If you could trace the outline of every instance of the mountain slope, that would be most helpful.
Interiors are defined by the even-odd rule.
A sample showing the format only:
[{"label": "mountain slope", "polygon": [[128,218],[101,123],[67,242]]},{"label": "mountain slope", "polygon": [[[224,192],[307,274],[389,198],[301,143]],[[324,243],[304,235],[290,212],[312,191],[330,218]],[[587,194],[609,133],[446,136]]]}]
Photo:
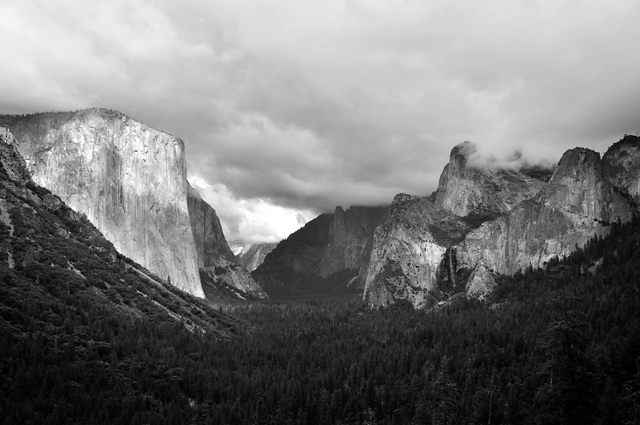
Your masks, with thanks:
[{"label": "mountain slope", "polygon": [[46,189],[36,185],[30,178],[24,161],[12,142],[10,132],[0,128],[0,253],[0,267],[2,278],[3,301],[24,304],[38,299],[46,304],[79,299],[123,317],[152,316],[163,322],[185,323],[193,329],[217,331],[216,313],[204,303],[174,287],[131,260],[121,255],[85,217],[71,209],[59,198]]},{"label": "mountain slope", "polygon": [[226,241],[220,221],[214,209],[200,197],[197,191],[188,184],[188,212],[198,257],[198,264],[201,284],[208,299],[217,300],[228,298],[235,299],[243,299],[266,298],[267,294],[253,279],[247,270],[238,264]]},{"label": "mountain slope", "polygon": [[388,207],[375,207],[353,206],[345,210],[338,206],[333,214],[322,214],[279,243],[277,247],[266,256],[264,261],[251,275],[271,294],[285,295],[353,291],[359,287],[357,282],[361,266],[368,260],[374,229],[382,223],[388,214]]},{"label": "mountain slope", "polygon": [[331,214],[322,214],[309,222],[304,226],[279,243],[277,247],[266,256],[264,261],[252,274],[255,280],[272,296],[279,293],[299,292],[303,285],[317,280],[319,263],[327,244],[329,228],[332,218]]}]

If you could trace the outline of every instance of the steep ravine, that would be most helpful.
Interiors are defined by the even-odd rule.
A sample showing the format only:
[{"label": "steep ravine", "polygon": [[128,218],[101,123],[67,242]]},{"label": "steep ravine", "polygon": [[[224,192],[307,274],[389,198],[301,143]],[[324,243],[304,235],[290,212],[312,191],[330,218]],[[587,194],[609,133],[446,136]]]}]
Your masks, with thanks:
[{"label": "steep ravine", "polygon": [[229,247],[224,235],[221,223],[214,209],[200,197],[197,191],[188,184],[188,209],[196,247],[201,281],[204,290],[208,298],[218,298],[228,296],[235,298],[266,298],[267,294],[254,280],[246,269],[237,263],[235,256]]}]

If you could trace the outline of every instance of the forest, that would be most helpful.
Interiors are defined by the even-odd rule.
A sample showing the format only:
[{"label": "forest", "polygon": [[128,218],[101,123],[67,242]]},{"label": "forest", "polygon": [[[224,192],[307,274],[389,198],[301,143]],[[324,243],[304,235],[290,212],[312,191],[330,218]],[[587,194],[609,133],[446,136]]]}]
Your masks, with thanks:
[{"label": "forest", "polygon": [[[0,424],[517,424],[636,424],[640,414],[640,221],[612,224],[608,237],[596,238],[567,258],[551,260],[544,268],[501,278],[490,299],[483,302],[461,297],[441,308],[417,312],[405,304],[378,310],[367,309],[358,296],[260,302],[231,306],[225,311],[213,309],[176,291],[158,288],[138,276],[129,263],[112,255],[112,248],[95,240],[83,219],[70,217],[64,208],[53,214],[38,210],[38,204],[14,191],[8,202],[32,206],[12,212],[13,230],[0,222],[0,236],[15,232],[19,241],[11,246],[16,267],[9,269],[7,254],[2,252],[0,270]],[[43,220],[44,236],[34,231],[33,220]],[[82,249],[84,239],[96,249]],[[67,231],[67,238],[53,237]]]}]

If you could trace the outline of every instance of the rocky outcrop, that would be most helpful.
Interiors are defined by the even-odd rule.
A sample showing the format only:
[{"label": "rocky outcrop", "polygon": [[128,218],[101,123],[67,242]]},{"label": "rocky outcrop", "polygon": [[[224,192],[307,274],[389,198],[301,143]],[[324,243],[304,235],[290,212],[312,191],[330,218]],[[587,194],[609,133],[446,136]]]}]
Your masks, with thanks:
[{"label": "rocky outcrop", "polygon": [[208,203],[204,201],[196,190],[187,182],[187,202],[190,221],[194,236],[197,254],[198,267],[203,268],[212,266],[218,258],[223,258],[233,262],[234,255],[229,247],[224,235],[221,223],[215,211]]},{"label": "rocky outcrop", "polygon": [[477,150],[476,145],[466,141],[452,149],[449,162],[442,173],[439,182],[438,188],[435,194],[435,205],[462,217],[472,215],[485,215],[494,216],[507,212],[517,204],[536,195],[544,185],[544,181],[539,178],[534,178],[527,175],[520,170],[501,168],[479,168],[473,165],[473,157]]},{"label": "rocky outcrop", "polygon": [[[221,223],[214,209],[200,197],[199,193],[188,184],[188,210],[196,248],[201,280],[208,297],[213,298],[219,298],[211,295],[227,293],[232,296],[245,299],[250,298],[264,298],[268,296],[264,291],[254,280],[246,269],[238,265],[234,255],[229,247],[224,235]],[[216,290],[215,286],[223,287]]]},{"label": "rocky outcrop", "polygon": [[266,257],[277,245],[277,243],[253,243],[231,242],[231,248],[237,262],[251,272],[258,268],[264,261]]},{"label": "rocky outcrop", "polygon": [[354,290],[359,287],[357,282],[361,267],[368,260],[375,228],[383,222],[388,213],[388,207],[374,207],[352,206],[346,210],[337,206],[335,214],[323,214],[308,223],[279,244],[272,252],[267,255],[264,261],[251,275],[271,294],[281,294],[342,291],[348,288]]},{"label": "rocky outcrop", "polygon": [[395,197],[388,220],[376,232],[370,258],[364,274],[364,297],[371,306],[382,306],[408,300],[415,308],[426,308],[459,291],[464,291],[470,275],[474,278],[470,294],[483,294],[493,283],[487,280],[484,290],[480,278],[490,276],[481,269],[458,267],[457,245],[463,242],[467,235],[483,223],[493,219],[508,211],[524,199],[538,193],[545,184],[546,172],[538,172],[538,179],[520,170],[495,168],[480,168],[472,162],[476,149],[473,144],[466,142],[452,149],[449,162],[440,177],[438,189],[430,197],[416,197],[404,194]]},{"label": "rocky outcrop", "polygon": [[376,231],[373,249],[367,268],[364,298],[372,306],[382,306],[408,300],[416,308],[427,307],[462,290],[469,296],[483,299],[494,288],[497,274],[512,274],[527,267],[543,267],[551,258],[565,256],[586,243],[591,237],[608,233],[611,221],[629,221],[636,212],[638,189],[638,168],[640,164],[640,140],[628,136],[620,142],[613,145],[601,160],[599,153],[583,148],[571,149],[564,154],[552,176],[544,169],[483,169],[474,165],[471,158],[475,151],[474,146],[467,143],[455,147],[441,177],[438,189],[431,197],[421,198],[399,195],[395,198],[389,220]]},{"label": "rocky outcrop", "polygon": [[91,109],[70,113],[47,113],[24,116],[4,116],[0,118],[0,124],[10,128],[15,137],[17,147],[25,159],[29,170],[36,183],[49,189],[61,198],[72,208],[84,214],[114,245],[117,250],[163,278],[169,278],[175,286],[199,297],[204,297],[198,273],[198,258],[188,213],[186,167],[183,141],[144,125],[118,112],[101,109]]},{"label": "rocky outcrop", "polygon": [[534,268],[543,267],[549,259],[568,255],[577,247],[582,247],[591,237],[608,233],[610,223],[619,219],[624,222],[631,219],[634,208],[605,177],[599,153],[587,149],[577,148],[566,152],[558,164],[558,168],[549,182],[537,196],[520,204],[509,213],[493,221],[487,222],[466,236],[465,240],[458,248],[458,256],[461,267],[474,268],[480,264],[497,273],[510,274],[529,266]]},{"label": "rocky outcrop", "polygon": [[388,215],[389,208],[385,206],[375,207],[353,206],[345,210],[339,206],[335,209],[329,231],[327,245],[319,265],[319,273],[324,279],[343,270],[358,270],[368,254],[365,248],[368,240],[372,237],[377,226],[383,223]]},{"label": "rocky outcrop", "polygon": [[24,160],[17,149],[13,135],[9,130],[3,127],[0,127],[0,167],[1,165],[0,171],[4,174],[6,174],[6,180],[10,181],[21,180],[28,181],[30,177]]},{"label": "rocky outcrop", "polygon": [[622,194],[631,198],[636,206],[640,205],[640,138],[637,136],[626,135],[623,139],[610,147],[604,155],[602,159],[602,165],[605,178],[613,184]]},{"label": "rocky outcrop", "polygon": [[[32,332],[39,327],[38,335],[54,339],[60,336],[59,327],[62,322],[58,313],[62,305],[73,316],[86,318],[73,324],[74,344],[84,337],[91,345],[95,342],[83,331],[78,332],[78,327],[90,328],[92,320],[96,319],[122,325],[131,324],[131,318],[149,318],[156,324],[164,323],[174,329],[176,325],[191,331],[201,331],[224,338],[234,335],[233,327],[240,324],[238,320],[215,310],[206,303],[184,293],[130,259],[121,255],[84,215],[72,210],[58,197],[32,181],[26,163],[20,154],[10,132],[0,126],[0,285],[2,292],[0,299],[0,310],[3,314],[3,333],[15,331],[15,339],[23,335],[22,317],[36,317],[28,331]],[[12,317],[18,326],[7,326],[7,319]]]},{"label": "rocky outcrop", "polygon": [[444,293],[451,292],[457,285],[455,273],[447,274],[453,268],[448,265],[456,260],[450,254],[449,248],[460,242],[473,227],[473,223],[435,205],[432,197],[417,197],[401,194],[395,197],[391,207],[389,217],[384,224],[378,227],[375,233],[372,250],[364,272],[364,290],[365,298],[371,306],[384,306],[402,300],[408,301],[417,308],[423,308],[431,305],[442,298]]}]

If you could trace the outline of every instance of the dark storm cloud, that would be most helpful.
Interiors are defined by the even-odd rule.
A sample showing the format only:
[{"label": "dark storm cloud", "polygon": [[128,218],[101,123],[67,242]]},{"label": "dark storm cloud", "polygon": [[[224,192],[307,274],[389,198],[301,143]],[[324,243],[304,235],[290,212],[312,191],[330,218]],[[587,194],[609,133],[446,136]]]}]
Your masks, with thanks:
[{"label": "dark storm cloud", "polygon": [[238,0],[231,2],[121,0],[106,2],[67,2],[25,1],[0,6],[0,50],[5,58],[0,74],[0,112],[22,112],[103,106],[118,109],[147,124],[186,140],[190,179],[219,213],[231,237],[265,239],[281,237],[320,211],[331,211],[337,205],[388,203],[398,191],[425,195],[434,190],[451,148],[466,139],[477,143],[479,157],[505,162],[514,151],[520,151],[528,161],[557,161],[565,149],[580,145],[603,151],[625,133],[640,131],[639,83],[640,56],[635,54],[640,32],[640,5],[633,1],[496,2],[440,1],[330,1],[319,2]]}]

